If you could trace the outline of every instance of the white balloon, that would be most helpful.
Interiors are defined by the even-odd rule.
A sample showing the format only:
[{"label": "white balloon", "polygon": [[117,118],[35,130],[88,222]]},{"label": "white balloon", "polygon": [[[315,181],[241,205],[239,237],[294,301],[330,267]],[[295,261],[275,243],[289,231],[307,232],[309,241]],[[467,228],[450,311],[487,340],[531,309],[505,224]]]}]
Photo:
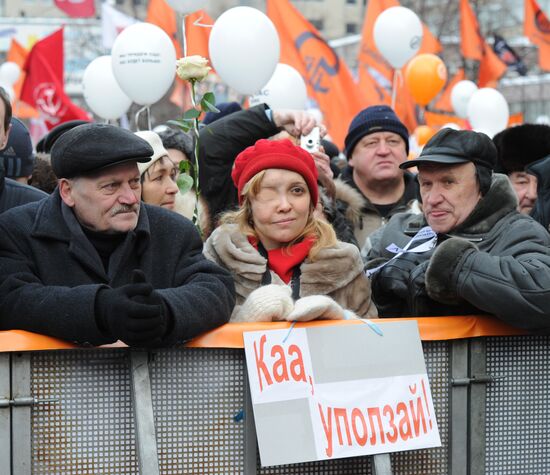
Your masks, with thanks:
[{"label": "white balloon", "polygon": [[258,93],[273,75],[279,59],[280,45],[278,34],[272,22],[265,14],[258,10],[250,7],[242,6],[228,9],[215,22],[209,38],[209,50],[212,63],[217,73],[225,83],[240,93],[250,95]]},{"label": "white balloon", "polygon": [[149,23],[136,23],[125,28],[117,37],[112,49],[112,69],[117,82],[126,95],[136,103],[142,105],[150,105],[161,99],[171,86],[175,77],[176,65],[176,55],[174,46],[169,36],[161,28]]},{"label": "white balloon", "polygon": [[20,76],[21,72],[21,68],[16,62],[7,62],[3,63],[0,67],[0,80],[8,84],[13,85],[16,83]]},{"label": "white balloon", "polygon": [[374,41],[379,51],[382,55],[390,64],[393,68],[398,69],[404,66],[406,62],[414,56],[418,51],[422,43],[423,33],[422,23],[416,14],[411,10],[404,7],[398,6],[386,9],[376,19],[373,30]]},{"label": "white balloon", "polygon": [[113,120],[122,116],[128,109],[133,101],[123,92],[113,74],[111,56],[102,56],[93,60],[84,71],[82,83],[83,87],[83,94],[86,102],[90,108],[95,114],[104,119]]},{"label": "white balloon", "polygon": [[509,116],[509,108],[506,100],[500,92],[492,88],[481,88],[473,93],[468,104],[467,113],[467,117],[473,129],[477,131],[482,131],[492,138],[493,136],[507,127]]},{"label": "white balloon", "polygon": [[176,11],[182,13],[191,13],[202,8],[205,8],[205,0],[167,0],[168,4]]},{"label": "white balloon", "polygon": [[474,82],[467,80],[462,80],[455,84],[451,92],[451,103],[454,111],[458,117],[463,118],[467,118],[467,110],[469,101],[474,92],[478,90],[477,86]]},{"label": "white balloon", "polygon": [[295,68],[283,63],[279,63],[276,67],[274,74],[265,86],[261,89],[260,93],[251,97],[249,101],[250,107],[262,103],[266,103],[272,109],[305,109],[307,100],[307,88],[304,80]]}]

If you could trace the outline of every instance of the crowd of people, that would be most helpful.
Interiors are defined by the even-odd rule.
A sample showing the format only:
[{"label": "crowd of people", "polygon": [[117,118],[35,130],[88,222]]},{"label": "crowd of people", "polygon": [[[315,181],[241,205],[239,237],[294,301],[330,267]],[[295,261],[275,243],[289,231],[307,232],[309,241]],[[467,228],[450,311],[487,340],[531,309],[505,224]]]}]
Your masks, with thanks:
[{"label": "crowd of people", "polygon": [[[199,132],[197,157],[192,136],[168,126],[134,133],[114,125],[72,121],[56,126],[37,144],[35,153],[25,124],[12,115],[10,100],[0,87],[0,330],[22,329],[85,344],[99,345],[119,340],[133,347],[161,347],[179,344],[226,322],[334,320],[408,316],[490,314],[518,328],[547,333],[550,329],[550,126],[527,124],[507,129],[491,138],[480,132],[443,128],[431,138],[418,157],[409,159],[409,132],[390,107],[376,104],[361,111],[351,122],[342,152],[325,137],[313,151],[300,147],[300,138],[317,128],[324,137],[324,126],[306,111],[272,110],[263,104],[247,109],[227,104],[219,114],[208,113]],[[192,172],[197,158],[199,181],[183,194],[178,188],[178,175]]]}]

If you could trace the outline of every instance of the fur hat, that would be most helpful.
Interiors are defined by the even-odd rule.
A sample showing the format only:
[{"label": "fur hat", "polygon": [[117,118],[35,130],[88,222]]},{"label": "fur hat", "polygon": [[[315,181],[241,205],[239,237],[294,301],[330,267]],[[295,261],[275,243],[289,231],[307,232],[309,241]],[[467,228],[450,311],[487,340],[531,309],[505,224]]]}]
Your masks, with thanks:
[{"label": "fur hat", "polygon": [[25,125],[18,118],[12,117],[11,122],[11,129],[7,143],[3,150],[0,151],[0,160],[2,160],[4,165],[6,176],[10,178],[26,177],[31,175],[35,161],[35,157],[33,154],[32,144],[29,132]]},{"label": "fur hat", "polygon": [[300,147],[296,146],[289,139],[277,140],[272,140],[260,139],[253,146],[248,147],[237,156],[231,175],[234,183],[238,190],[239,203],[242,203],[242,190],[245,184],[254,176],[263,170],[270,169],[284,169],[293,171],[301,175],[304,179],[307,185],[312,199],[312,203],[316,204],[318,200],[318,188],[317,181],[318,173],[312,155]]},{"label": "fur hat", "polygon": [[350,159],[354,148],[359,141],[365,136],[373,133],[386,131],[396,133],[404,139],[407,156],[409,152],[409,134],[407,128],[399,119],[392,108],[386,105],[375,105],[366,108],[357,114],[353,119],[349,127],[348,133],[345,139],[345,153],[347,158]]},{"label": "fur hat", "polygon": [[139,131],[134,134],[145,140],[153,149],[153,154],[149,161],[138,163],[138,167],[140,172],[140,177],[156,162],[163,157],[168,157],[168,152],[164,147],[162,141],[160,137],[156,132],[150,131]]},{"label": "fur hat", "polygon": [[147,142],[126,129],[106,124],[88,123],[73,128],[63,133],[54,144],[51,150],[51,162],[54,173],[60,178],[71,178],[88,174],[111,166],[130,161],[139,162],[148,162],[153,154],[153,149]]},{"label": "fur hat", "polygon": [[541,124],[525,124],[505,129],[493,137],[493,141],[497,147],[498,157],[498,171],[508,174],[517,171],[524,171],[526,166],[550,154],[550,126]]}]

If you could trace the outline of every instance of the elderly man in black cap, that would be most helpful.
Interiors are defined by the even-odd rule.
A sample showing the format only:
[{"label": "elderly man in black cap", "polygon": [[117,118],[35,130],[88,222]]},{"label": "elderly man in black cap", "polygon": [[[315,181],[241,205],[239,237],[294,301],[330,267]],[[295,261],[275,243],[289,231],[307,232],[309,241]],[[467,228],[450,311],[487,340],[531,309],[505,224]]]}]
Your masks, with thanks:
[{"label": "elderly man in black cap", "polygon": [[423,215],[398,214],[389,221],[376,248],[371,249],[367,266],[372,279],[373,296],[381,316],[459,315],[478,313],[490,313],[515,326],[535,331],[550,331],[550,236],[535,220],[516,211],[517,199],[506,176],[491,173],[496,161],[496,149],[489,137],[481,133],[443,129],[428,142],[418,158],[401,164],[402,168],[417,166]]},{"label": "elderly man in black cap", "polygon": [[129,131],[109,125],[89,124],[76,127],[60,136],[52,150],[52,166],[59,179],[58,189],[44,201],[20,207],[16,212],[7,211],[0,218],[0,329],[23,329],[85,344],[97,345],[120,340],[131,346],[146,347],[166,346],[180,343],[227,321],[234,307],[234,283],[229,274],[203,257],[200,236],[190,221],[170,211],[140,203],[141,186],[137,162],[148,161],[154,152],[149,144]]}]

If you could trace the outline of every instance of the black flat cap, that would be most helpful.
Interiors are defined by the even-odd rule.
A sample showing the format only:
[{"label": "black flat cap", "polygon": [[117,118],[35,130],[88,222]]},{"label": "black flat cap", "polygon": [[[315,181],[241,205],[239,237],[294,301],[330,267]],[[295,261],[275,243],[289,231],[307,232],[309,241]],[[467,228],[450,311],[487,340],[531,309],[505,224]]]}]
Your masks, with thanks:
[{"label": "black flat cap", "polygon": [[[68,131],[77,126],[87,124],[91,122],[80,120],[72,120],[70,121],[64,122],[51,129],[36,146],[38,152],[50,153],[54,143],[56,142],[61,135]],[[42,143],[39,150],[39,143],[42,142]]]},{"label": "black flat cap", "polygon": [[452,164],[457,164],[469,162],[486,167],[492,170],[495,167],[497,158],[497,150],[492,140],[486,134],[467,130],[456,130],[449,128],[443,128],[438,132],[427,142],[419,156],[415,159],[409,160],[400,164],[400,168],[403,169],[429,163]]},{"label": "black flat cap", "polygon": [[54,173],[60,178],[70,178],[88,174],[105,168],[114,165],[129,161],[148,162],[153,154],[153,148],[144,140],[128,130],[106,124],[89,123],[84,125],[80,125],[62,134],[55,143],[51,151],[51,162]]}]

